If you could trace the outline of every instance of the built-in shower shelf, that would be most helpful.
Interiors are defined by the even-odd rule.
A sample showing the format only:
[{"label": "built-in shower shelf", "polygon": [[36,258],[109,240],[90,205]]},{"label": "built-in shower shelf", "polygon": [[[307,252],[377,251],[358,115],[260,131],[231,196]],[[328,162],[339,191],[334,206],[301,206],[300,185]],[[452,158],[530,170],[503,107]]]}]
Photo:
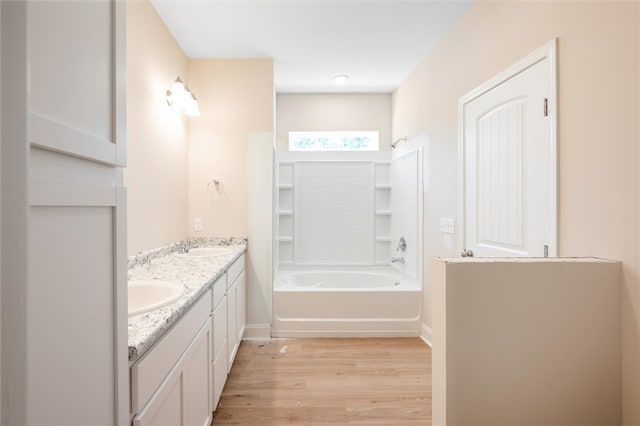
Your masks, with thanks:
[{"label": "built-in shower shelf", "polygon": [[390,216],[391,214],[391,210],[376,210],[375,213],[376,215],[381,216]]},{"label": "built-in shower shelf", "polygon": [[278,213],[281,216],[289,216],[293,215],[293,211],[291,210],[279,210]]},{"label": "built-in shower shelf", "polygon": [[294,187],[294,185],[292,184],[279,184],[278,187],[280,189],[293,189]]},{"label": "built-in shower shelf", "polygon": [[378,242],[390,242],[392,241],[392,237],[387,237],[380,236],[375,238],[375,240]]},{"label": "built-in shower shelf", "polygon": [[375,187],[377,189],[391,189],[391,185],[389,184],[376,184]]},{"label": "built-in shower shelf", "polygon": [[280,242],[293,242],[293,237],[289,236],[281,236],[276,239]]}]

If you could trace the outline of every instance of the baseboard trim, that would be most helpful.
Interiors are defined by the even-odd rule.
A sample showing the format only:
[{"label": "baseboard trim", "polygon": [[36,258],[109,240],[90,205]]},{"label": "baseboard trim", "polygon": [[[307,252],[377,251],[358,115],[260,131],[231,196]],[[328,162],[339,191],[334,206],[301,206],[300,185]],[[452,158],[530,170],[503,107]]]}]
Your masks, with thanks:
[{"label": "baseboard trim", "polygon": [[403,337],[419,337],[419,331],[405,330],[394,330],[390,331],[384,330],[355,330],[351,331],[325,330],[298,330],[276,329],[271,332],[273,338],[304,338],[308,337],[319,338],[360,338]]},{"label": "baseboard trim", "polygon": [[243,340],[269,340],[271,337],[271,324],[248,324],[245,326]]},{"label": "baseboard trim", "polygon": [[423,323],[422,326],[422,331],[420,336],[421,338],[428,346],[432,348],[432,331],[430,327]]}]

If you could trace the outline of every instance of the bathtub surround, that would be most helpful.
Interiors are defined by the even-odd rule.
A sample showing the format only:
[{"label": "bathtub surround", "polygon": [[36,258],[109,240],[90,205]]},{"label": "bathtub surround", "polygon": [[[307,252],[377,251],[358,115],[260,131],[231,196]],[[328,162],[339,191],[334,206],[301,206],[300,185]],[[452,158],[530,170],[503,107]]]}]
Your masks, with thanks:
[{"label": "bathtub surround", "polygon": [[467,424],[501,426],[526,425],[621,425],[621,404],[622,380],[620,344],[620,263],[598,259],[433,259],[434,312],[433,391],[433,423],[437,425],[458,425]]},{"label": "bathtub surround", "polygon": [[[420,236],[422,232],[423,160],[422,147],[411,145],[403,152],[397,149],[391,152],[392,157],[390,170],[391,198],[390,202],[391,216],[391,256],[403,257],[404,263],[392,263],[393,267],[415,279],[422,282],[422,240]],[[401,244],[401,237],[406,244]]]},{"label": "bathtub surround", "polygon": [[[640,12],[638,2],[607,1],[585,2],[541,2],[477,1],[461,19],[397,89],[393,96],[393,140],[408,134],[410,139],[422,136],[428,139],[426,177],[424,215],[425,260],[435,256],[458,256],[457,244],[451,244],[450,235],[439,233],[440,218],[457,218],[457,189],[458,99],[471,90],[555,37],[558,37],[558,182],[558,247],[560,256],[598,256],[622,261],[621,301],[623,385],[623,425],[640,425],[640,330],[639,177],[638,171],[639,151],[639,27]],[[428,279],[425,283],[424,324],[431,327],[431,286]],[[424,275],[430,277],[430,263],[425,261]]]},{"label": "bathtub surround", "polygon": [[278,151],[277,155],[278,167],[278,229],[279,265],[389,265],[390,242],[389,152],[300,152]]},{"label": "bathtub surround", "polygon": [[[276,275],[273,288],[273,313],[272,336],[280,337],[393,336],[419,336],[420,329],[422,281],[418,269],[421,240],[419,234],[419,196],[421,177],[420,150],[412,150],[391,163],[391,152],[301,152],[277,151],[276,182]],[[403,253],[395,250],[402,235],[408,245]],[[392,238],[393,214],[397,215],[396,232],[405,234]],[[392,205],[395,190],[397,206]]]}]

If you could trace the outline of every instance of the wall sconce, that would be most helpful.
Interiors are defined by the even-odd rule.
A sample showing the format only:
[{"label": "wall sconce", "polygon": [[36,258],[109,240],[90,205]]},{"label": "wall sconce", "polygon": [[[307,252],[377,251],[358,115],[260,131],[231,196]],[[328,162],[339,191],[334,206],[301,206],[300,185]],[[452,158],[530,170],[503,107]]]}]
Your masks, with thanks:
[{"label": "wall sconce", "polygon": [[181,111],[186,115],[191,116],[200,116],[200,113],[196,97],[184,84],[180,77],[177,77],[170,89],[166,91],[167,104],[172,108]]}]

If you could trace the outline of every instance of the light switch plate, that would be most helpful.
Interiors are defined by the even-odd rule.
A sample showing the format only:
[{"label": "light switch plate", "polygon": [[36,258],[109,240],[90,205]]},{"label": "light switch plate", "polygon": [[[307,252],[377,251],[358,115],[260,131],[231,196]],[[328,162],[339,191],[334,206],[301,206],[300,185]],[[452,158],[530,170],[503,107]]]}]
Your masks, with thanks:
[{"label": "light switch plate", "polygon": [[453,218],[441,218],[440,221],[440,229],[441,233],[450,234],[454,234],[454,224],[455,222]]},{"label": "light switch plate", "polygon": [[202,231],[203,227],[203,222],[202,218],[194,218],[194,231]]}]

